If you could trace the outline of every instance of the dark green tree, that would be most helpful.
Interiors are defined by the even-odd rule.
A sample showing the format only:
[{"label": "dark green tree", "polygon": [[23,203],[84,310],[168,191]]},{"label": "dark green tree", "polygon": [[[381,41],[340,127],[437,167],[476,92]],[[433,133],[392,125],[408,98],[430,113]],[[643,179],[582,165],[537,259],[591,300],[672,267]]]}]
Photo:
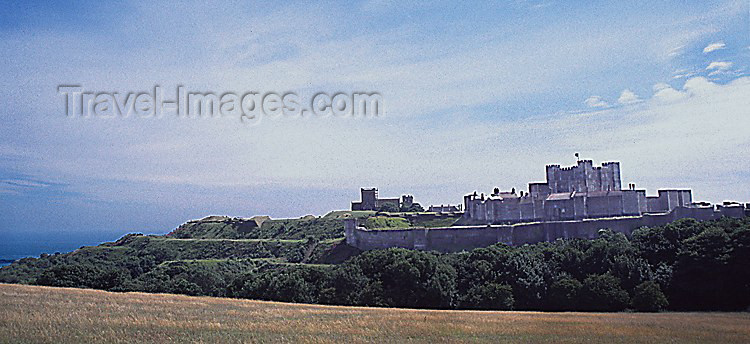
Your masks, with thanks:
[{"label": "dark green tree", "polygon": [[407,207],[401,206],[400,209],[401,212],[423,212],[425,211],[423,207],[418,203],[412,203],[411,205]]},{"label": "dark green tree", "polygon": [[652,281],[646,281],[637,286],[634,290],[634,294],[632,300],[632,305],[635,310],[646,312],[657,312],[666,309],[668,302],[666,297],[661,290],[658,284]]},{"label": "dark green tree", "polygon": [[573,278],[566,277],[556,280],[550,287],[547,302],[547,309],[559,311],[569,310],[577,310],[580,308],[581,298],[581,291],[583,287],[582,283]]},{"label": "dark green tree", "polygon": [[709,310],[718,309],[727,310],[732,308],[736,301],[731,298],[727,292],[729,278],[727,265],[731,248],[730,237],[721,227],[712,226],[697,234],[683,241],[681,250],[674,268],[673,276],[668,294],[670,298],[670,303],[678,310]]},{"label": "dark green tree", "polygon": [[395,307],[444,308],[454,306],[456,289],[455,285],[456,273],[454,268],[440,259],[433,253],[395,248],[384,250],[366,252],[345,263],[357,266],[363,274],[371,280],[370,284],[374,283],[376,287],[370,288],[370,292],[382,290],[385,294],[369,296],[377,299],[383,299],[387,305]]},{"label": "dark green tree", "polygon": [[512,310],[514,302],[513,293],[511,286],[503,284],[491,283],[478,285],[468,290],[460,302],[461,307],[471,309],[494,310]]},{"label": "dark green tree", "polygon": [[582,309],[590,311],[619,311],[623,310],[629,305],[630,301],[628,293],[621,287],[620,282],[617,278],[609,274],[603,274],[601,275],[591,275],[584,280],[582,291]]},{"label": "dark green tree", "polygon": [[378,206],[377,211],[382,212],[399,212],[400,210],[399,206],[397,204],[389,203],[383,203],[379,208]]}]

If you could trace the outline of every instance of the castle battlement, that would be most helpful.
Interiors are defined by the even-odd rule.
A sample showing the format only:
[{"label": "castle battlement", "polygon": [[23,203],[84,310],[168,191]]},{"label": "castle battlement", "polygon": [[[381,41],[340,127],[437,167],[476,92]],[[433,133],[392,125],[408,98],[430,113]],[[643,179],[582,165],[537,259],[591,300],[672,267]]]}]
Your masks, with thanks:
[{"label": "castle battlement", "polygon": [[546,182],[528,183],[528,191],[521,196],[514,193],[505,193],[500,197],[477,197],[475,193],[464,198],[464,222],[469,223],[516,223],[534,221],[550,221],[573,220],[619,216],[639,216],[646,213],[661,213],[668,212],[680,206],[689,207],[692,202],[691,191],[686,189],[672,190],[660,190],[658,197],[647,197],[644,190],[636,190],[632,183],[623,191],[620,173],[620,163],[615,161],[604,162],[599,166],[594,166],[592,160],[578,160],[576,165],[561,167],[557,164],[546,165]]},{"label": "castle battlement", "polygon": [[[629,183],[627,189],[621,189],[620,162],[605,162],[594,168],[592,160],[579,160],[575,166],[546,165],[547,182],[532,182],[528,184],[528,192],[521,191],[517,195],[515,188],[508,192],[496,188],[487,196],[476,191],[464,196],[463,215],[455,226],[435,228],[413,228],[386,230],[371,230],[358,226],[355,218],[346,220],[345,227],[346,240],[348,244],[363,250],[397,247],[426,250],[459,251],[488,246],[497,243],[520,245],[565,238],[596,238],[601,229],[605,228],[628,235],[638,227],[663,225],[681,218],[693,218],[701,221],[729,217],[737,218],[750,216],[750,205],[730,201],[717,206],[704,202],[694,203],[691,189],[659,189],[656,196],[646,196],[646,190],[637,190],[634,183]],[[377,190],[363,189],[363,199],[377,199]]]}]

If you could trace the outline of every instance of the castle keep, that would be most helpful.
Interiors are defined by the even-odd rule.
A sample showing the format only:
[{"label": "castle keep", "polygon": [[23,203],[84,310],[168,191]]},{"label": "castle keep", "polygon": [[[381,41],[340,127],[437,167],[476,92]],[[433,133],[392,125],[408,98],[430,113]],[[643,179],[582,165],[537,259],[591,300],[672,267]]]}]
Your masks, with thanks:
[{"label": "castle keep", "polygon": [[639,216],[648,213],[668,212],[678,207],[689,207],[692,203],[691,190],[660,190],[657,197],[647,197],[645,190],[637,190],[634,184],[629,184],[627,189],[622,189],[619,162],[606,162],[599,166],[593,166],[592,160],[579,160],[575,166],[562,168],[558,165],[547,165],[546,170],[546,182],[530,183],[528,191],[517,194],[514,188],[511,192],[502,192],[497,188],[489,195],[473,193],[464,197],[464,223],[481,224],[504,224],[526,222],[575,220],[610,217]]}]

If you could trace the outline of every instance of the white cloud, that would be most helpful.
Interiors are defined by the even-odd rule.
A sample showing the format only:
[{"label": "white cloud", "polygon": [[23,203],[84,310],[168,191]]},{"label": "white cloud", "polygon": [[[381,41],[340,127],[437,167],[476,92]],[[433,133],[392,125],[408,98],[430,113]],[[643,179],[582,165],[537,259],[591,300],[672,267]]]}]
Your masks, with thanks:
[{"label": "white cloud", "polygon": [[675,79],[689,78],[697,74],[697,72],[693,70],[687,69],[681,69],[674,71],[672,74],[672,78]]},{"label": "white cloud", "polygon": [[677,90],[671,87],[667,87],[658,90],[653,96],[653,99],[656,101],[666,103],[674,102],[682,99],[686,97],[684,93]]},{"label": "white cloud", "polygon": [[672,88],[669,84],[662,82],[658,83],[656,83],[653,87],[654,92],[657,92],[663,90],[663,89]]},{"label": "white cloud", "polygon": [[708,45],[703,49],[703,53],[706,54],[714,51],[723,49],[726,47],[725,43],[721,42],[716,42]]},{"label": "white cloud", "polygon": [[628,89],[624,89],[618,99],[618,103],[623,104],[631,104],[636,103],[641,101],[637,94]]},{"label": "white cloud", "polygon": [[720,92],[721,86],[715,83],[710,81],[704,77],[696,77],[688,80],[684,83],[683,89],[691,95],[699,95],[714,94]]},{"label": "white cloud", "polygon": [[39,181],[32,180],[26,179],[2,179],[0,182],[0,194],[15,195],[20,195],[25,193],[36,189],[49,187],[51,184]]},{"label": "white cloud", "polygon": [[609,107],[609,104],[600,97],[598,96],[591,96],[585,100],[584,103],[588,106],[594,108],[600,108]]},{"label": "white cloud", "polygon": [[706,68],[706,70],[727,70],[733,66],[733,62],[721,61],[714,61],[709,64]]},{"label": "white cloud", "polygon": [[688,78],[696,75],[698,73],[692,72],[688,72],[690,73],[680,74],[676,74],[671,77],[674,79],[679,79]]},{"label": "white cloud", "polygon": [[667,54],[668,57],[674,57],[678,56],[682,54],[685,46],[684,45],[680,45],[680,46],[674,48],[670,50]]},{"label": "white cloud", "polygon": [[5,179],[0,181],[0,183],[16,187],[22,187],[35,188],[46,187],[50,185],[46,183],[30,180],[18,179]]},{"label": "white cloud", "polygon": [[711,62],[706,69],[710,71],[709,76],[722,75],[731,75],[736,76],[739,74],[730,70],[733,65],[733,62],[717,61],[719,62]]}]

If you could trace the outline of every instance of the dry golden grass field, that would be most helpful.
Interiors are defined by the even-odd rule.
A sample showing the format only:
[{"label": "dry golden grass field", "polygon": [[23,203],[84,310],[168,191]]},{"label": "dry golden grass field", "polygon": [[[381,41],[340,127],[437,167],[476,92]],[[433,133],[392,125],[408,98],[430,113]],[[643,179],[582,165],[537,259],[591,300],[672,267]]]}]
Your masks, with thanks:
[{"label": "dry golden grass field", "polygon": [[0,284],[0,342],[22,343],[29,342],[66,343],[99,342],[198,342],[213,343],[236,342],[337,342],[341,343],[372,342],[616,342],[687,343],[691,342],[750,343],[750,313],[672,313],[650,314],[620,313],[563,313],[443,311],[324,306],[159,294],[131,293],[114,293],[91,290]]}]

